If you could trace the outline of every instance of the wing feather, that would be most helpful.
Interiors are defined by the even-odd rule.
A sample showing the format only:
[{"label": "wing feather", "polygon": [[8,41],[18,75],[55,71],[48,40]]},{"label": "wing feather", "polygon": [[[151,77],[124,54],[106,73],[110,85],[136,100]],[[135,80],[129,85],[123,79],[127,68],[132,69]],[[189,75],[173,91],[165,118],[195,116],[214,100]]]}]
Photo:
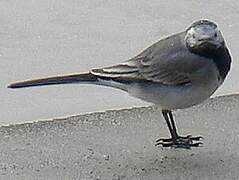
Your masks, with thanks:
[{"label": "wing feather", "polygon": [[129,81],[133,82],[138,81],[150,81],[156,83],[161,83],[169,85],[176,85],[188,83],[191,81],[190,74],[196,71],[201,69],[205,64],[205,58],[200,57],[190,52],[189,51],[182,42],[182,40],[184,37],[184,33],[182,33],[162,40],[154,44],[150,47],[137,56],[129,60],[123,62],[117,65],[106,67],[99,69],[94,69],[90,72],[99,77],[108,78],[119,81]]}]

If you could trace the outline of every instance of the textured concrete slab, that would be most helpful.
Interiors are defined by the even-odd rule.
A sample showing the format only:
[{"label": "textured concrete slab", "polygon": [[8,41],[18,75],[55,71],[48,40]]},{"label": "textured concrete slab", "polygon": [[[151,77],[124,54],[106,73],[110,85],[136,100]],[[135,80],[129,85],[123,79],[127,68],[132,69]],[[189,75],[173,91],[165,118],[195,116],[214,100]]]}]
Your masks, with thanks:
[{"label": "textured concrete slab", "polygon": [[54,179],[61,180],[65,179],[80,180],[119,180],[123,179],[138,180],[157,180],[166,179],[170,180],[175,179],[180,180],[191,179],[195,180],[200,179],[238,179],[239,173],[239,125],[238,121],[239,111],[239,95],[231,95],[212,99],[201,105],[189,109],[176,111],[175,114],[179,130],[184,134],[192,133],[194,135],[201,135],[205,137],[203,147],[188,150],[182,149],[159,148],[154,146],[155,140],[159,137],[169,136],[166,125],[162,118],[160,111],[155,107],[147,107],[114,111],[110,111],[99,113],[95,113],[48,121],[14,125],[0,128],[0,179],[8,180],[9,179],[39,180]]}]

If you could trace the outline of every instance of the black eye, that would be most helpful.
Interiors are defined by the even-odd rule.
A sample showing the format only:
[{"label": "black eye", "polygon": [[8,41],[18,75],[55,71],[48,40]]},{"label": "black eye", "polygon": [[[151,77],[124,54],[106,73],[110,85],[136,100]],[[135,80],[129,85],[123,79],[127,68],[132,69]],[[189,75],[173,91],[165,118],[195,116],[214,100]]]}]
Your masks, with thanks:
[{"label": "black eye", "polygon": [[214,37],[217,37],[217,33],[216,34],[215,32]]},{"label": "black eye", "polygon": [[195,34],[193,34],[192,37],[195,38]]}]

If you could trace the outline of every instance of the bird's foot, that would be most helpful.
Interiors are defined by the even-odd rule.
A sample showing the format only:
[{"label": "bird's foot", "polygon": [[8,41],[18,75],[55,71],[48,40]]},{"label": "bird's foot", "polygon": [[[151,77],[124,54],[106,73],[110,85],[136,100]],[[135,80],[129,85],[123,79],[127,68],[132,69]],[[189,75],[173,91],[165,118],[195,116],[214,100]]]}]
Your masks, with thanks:
[{"label": "bird's foot", "polygon": [[190,135],[187,136],[179,136],[175,139],[171,138],[161,138],[157,140],[155,146],[163,145],[161,146],[164,147],[168,147],[177,148],[181,148],[190,149],[192,147],[198,147],[202,145],[203,143],[199,141],[203,139],[204,138],[200,136],[194,137],[193,137]]}]

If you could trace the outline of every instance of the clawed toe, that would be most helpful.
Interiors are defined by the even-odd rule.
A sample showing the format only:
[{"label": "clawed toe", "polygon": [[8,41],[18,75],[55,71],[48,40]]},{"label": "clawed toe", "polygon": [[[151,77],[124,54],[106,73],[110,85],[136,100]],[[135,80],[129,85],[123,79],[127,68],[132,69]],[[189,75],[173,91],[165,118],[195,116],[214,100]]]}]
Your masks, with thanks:
[{"label": "clawed toe", "polygon": [[154,145],[157,146],[162,145],[162,147],[172,147],[174,144],[171,142],[165,143],[167,142],[158,142]]},{"label": "clawed toe", "polygon": [[169,147],[176,148],[182,148],[189,149],[192,147],[197,147],[202,146],[202,144],[204,143],[200,142],[203,138],[202,136],[198,136],[194,137],[191,135],[184,136],[180,136],[178,135],[176,125],[174,121],[173,115],[171,110],[167,110],[163,109],[162,112],[162,114],[167,124],[169,131],[171,135],[171,138],[161,138],[157,140],[155,146]]},{"label": "clawed toe", "polygon": [[203,137],[201,136],[193,137],[190,135],[186,136],[178,136],[177,139],[167,138],[161,138],[157,140],[156,141],[155,147],[156,146],[162,145],[160,146],[164,147],[181,148],[191,149],[189,148],[193,147],[199,147],[203,145],[203,143],[201,142],[193,142],[195,141],[199,141],[203,139]]},{"label": "clawed toe", "polygon": [[185,136],[180,136],[177,138],[184,139],[189,139],[195,141],[199,141],[205,139],[201,136],[197,136],[193,137],[192,135],[189,135]]},{"label": "clawed toe", "polygon": [[156,142],[156,143],[165,142],[171,142],[172,140],[172,138],[159,138],[161,139],[157,139]]}]

